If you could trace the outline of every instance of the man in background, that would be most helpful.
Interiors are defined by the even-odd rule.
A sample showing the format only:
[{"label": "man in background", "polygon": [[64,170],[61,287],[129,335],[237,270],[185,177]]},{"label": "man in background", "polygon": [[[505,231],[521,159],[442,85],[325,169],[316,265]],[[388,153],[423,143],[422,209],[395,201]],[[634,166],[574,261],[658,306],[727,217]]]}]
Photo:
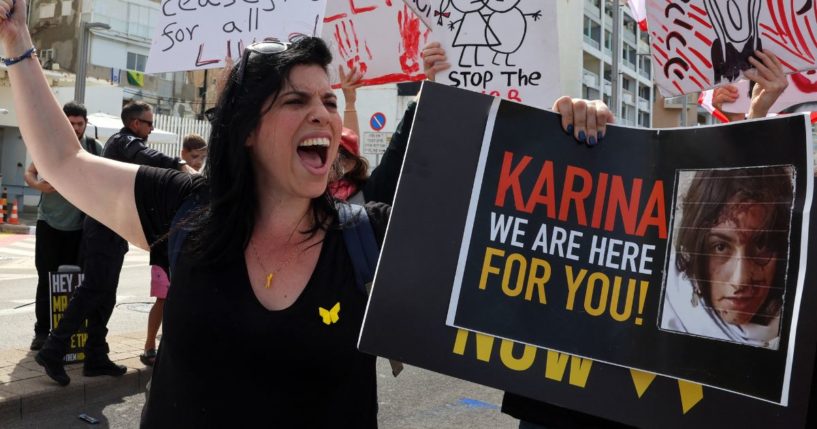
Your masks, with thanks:
[{"label": "man in background", "polygon": [[[80,242],[82,233],[83,213],[62,197],[48,182],[45,178],[39,177],[35,166],[32,162],[27,169],[24,178],[28,186],[41,192],[36,229],[35,264],[38,275],[35,303],[36,321],[34,327],[35,335],[30,346],[30,350],[40,350],[46,341],[50,328],[49,273],[57,271],[60,265],[78,265]],[[71,101],[63,106],[63,110],[72,126],[83,149],[95,155],[102,155],[102,146],[95,138],[84,136],[87,123],[87,109],[81,104]]]},{"label": "man in background", "polygon": [[[58,326],[52,331],[43,347],[35,357],[36,362],[44,367],[47,375],[64,387],[71,382],[64,368],[63,360],[69,346],[71,336],[84,320],[88,319],[88,336],[85,348],[86,356],[83,371],[84,376],[123,376],[127,368],[114,363],[108,358],[109,349],[106,339],[108,322],[116,302],[116,292],[124,257],[129,248],[127,242],[113,231],[90,217],[85,222],[82,243],[84,260],[83,265],[84,279],[67,308]],[[103,157],[119,161],[161,168],[170,168],[188,172],[193,172],[182,159],[165,155],[147,146],[146,141],[153,128],[153,112],[149,105],[140,101],[132,101],[123,108],[121,116],[124,127],[107,141],[103,151]]]}]

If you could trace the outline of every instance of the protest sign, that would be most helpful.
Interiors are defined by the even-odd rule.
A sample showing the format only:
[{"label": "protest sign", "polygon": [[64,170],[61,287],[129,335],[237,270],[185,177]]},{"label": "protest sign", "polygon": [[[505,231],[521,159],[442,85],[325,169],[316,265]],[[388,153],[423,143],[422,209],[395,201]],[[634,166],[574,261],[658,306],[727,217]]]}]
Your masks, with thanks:
[{"label": "protest sign", "polygon": [[469,0],[445,0],[433,3],[427,0],[404,0],[432,30],[429,40],[440,42],[452,66],[449,70],[437,74],[436,82],[491,95],[541,108],[550,108],[559,95],[560,82],[558,61],[553,60],[559,57],[558,44],[556,2],[529,0],[492,0],[473,2]]},{"label": "protest sign", "polygon": [[244,47],[256,41],[272,37],[285,42],[295,35],[302,34],[315,36],[320,34],[321,26],[326,0],[301,0],[295,1],[265,0],[162,0],[155,35],[152,40],[145,72],[150,73],[196,70],[223,67],[225,57],[232,57],[237,62]]},{"label": "protest sign", "polygon": [[[769,110],[770,113],[786,113],[796,111],[817,111],[817,70],[808,70],[810,71],[794,73],[787,76],[789,83],[787,87],[774,103]],[[738,98],[734,103],[723,103],[723,110],[727,112],[748,112],[751,101],[751,91],[752,87],[747,79],[734,83],[738,90]]]},{"label": "protest sign", "polygon": [[399,1],[369,0],[352,0],[348,1],[328,1],[325,15],[322,38],[331,47],[334,61],[330,67],[334,87],[340,86],[337,71],[339,66],[343,66],[347,71],[356,68],[364,73],[362,81],[363,85],[373,85],[420,80],[425,77],[420,52],[427,41],[429,30],[413,12],[406,5]]},{"label": "protest sign", "polygon": [[[590,150],[562,131],[558,115],[427,82],[421,96],[359,345],[361,350],[565,407],[642,427],[722,427],[726,414],[730,425],[803,427],[814,358],[816,314],[799,310],[815,306],[817,290],[802,287],[806,272],[808,212],[813,184],[806,117],[801,115],[730,125],[659,131],[609,126],[604,141]],[[780,199],[783,215],[774,217],[791,225],[784,241],[787,253],[772,264],[788,277],[778,296],[784,296],[779,319],[780,339],[776,346],[743,343],[708,332],[703,335],[662,324],[671,314],[665,301],[668,288],[682,289],[681,282],[664,284],[676,238],[675,207],[687,203],[679,181],[691,171],[730,175],[734,184],[771,166],[784,172],[774,182],[794,196]],[[472,297],[460,300],[458,311],[479,309],[476,323],[486,323],[482,334],[445,325],[459,268],[477,273],[476,281],[462,284]],[[589,264],[591,237],[605,238],[619,254],[609,264],[623,261],[629,247],[624,241],[636,242],[640,253],[645,245],[655,245],[643,267],[653,272],[643,275],[638,257],[622,269],[607,267],[607,257]],[[515,220],[507,224],[507,243],[491,241],[490,212],[483,222],[485,201],[495,213],[527,220],[526,233],[515,237],[522,247],[513,246]],[[576,276],[586,270],[571,311],[566,307],[570,291],[565,277],[568,265]],[[505,251],[504,258],[491,257],[489,266],[499,266],[499,275],[488,270],[485,290],[479,288],[488,246]],[[470,230],[473,249],[482,248],[483,257],[461,264],[461,248]],[[587,294],[588,279],[608,276],[605,312],[599,312],[604,281],[596,280],[595,293]],[[543,224],[548,224],[547,251],[529,252]],[[515,177],[506,182],[505,207],[495,205],[503,169]],[[547,341],[545,349],[509,339],[518,334]],[[751,256],[769,264],[769,255],[756,239]],[[620,306],[610,306],[617,276],[628,279],[619,283]],[[505,283],[505,261],[527,259],[527,270],[514,261]],[[570,249],[571,231],[581,232],[578,248]],[[625,317],[628,290],[632,289],[631,313]],[[543,284],[528,278],[544,278],[549,264],[551,277]],[[451,130],[445,123],[465,123],[473,125]],[[478,188],[486,192],[474,201],[470,190]],[[563,229],[562,239],[551,240],[557,227]],[[660,181],[665,192],[659,199],[655,190]],[[692,300],[694,289],[687,285],[686,301]],[[814,278],[814,264],[810,264],[807,282]],[[553,197],[554,204],[546,204],[537,197]],[[569,170],[574,180],[564,193]],[[749,201],[726,199],[736,207]],[[531,214],[517,208],[517,201],[524,210],[533,201]],[[781,142],[770,152],[767,141]],[[608,211],[615,217],[607,230]],[[643,235],[638,235],[640,222],[645,222]],[[648,208],[651,195],[656,208]]]},{"label": "protest sign", "polygon": [[[51,329],[52,331],[57,327],[65,312],[75,290],[79,287],[83,280],[84,276],[81,272],[60,272],[49,272],[49,299],[51,319]],[[75,333],[71,335],[68,349],[63,359],[65,363],[83,362],[85,358],[84,348],[88,335],[87,331],[88,323],[87,318]]]},{"label": "protest sign", "polygon": [[653,61],[656,66],[655,81],[664,96],[675,96],[712,88],[719,84],[738,80],[744,71],[754,67],[748,61],[756,50],[762,49],[770,51],[778,57],[787,73],[817,68],[817,5],[811,1],[797,2],[750,0],[739,2],[728,0],[669,0],[665,2],[650,0],[647,4],[648,19]]}]

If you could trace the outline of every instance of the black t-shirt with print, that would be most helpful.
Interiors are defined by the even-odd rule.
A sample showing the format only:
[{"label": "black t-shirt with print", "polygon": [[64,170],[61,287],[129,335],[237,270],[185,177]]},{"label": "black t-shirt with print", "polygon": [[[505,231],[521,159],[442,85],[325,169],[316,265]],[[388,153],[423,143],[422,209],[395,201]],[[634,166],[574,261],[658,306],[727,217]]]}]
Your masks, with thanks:
[{"label": "black t-shirt with print", "polygon": [[[269,311],[258,302],[251,288],[243,255],[203,266],[194,266],[182,255],[174,268],[173,280],[164,309],[163,336],[142,421],[143,427],[306,427],[369,428],[377,426],[375,357],[358,352],[356,345],[366,303],[366,294],[356,286],[351,260],[345,247],[342,232],[334,225],[326,234],[315,270],[300,297],[289,307],[280,311]],[[137,176],[135,188],[137,207],[144,232],[150,242],[165,235],[175,212],[185,199],[196,192],[206,193],[206,180],[175,171],[141,167]],[[389,206],[372,204],[366,206],[378,242],[382,242]],[[326,314],[338,307],[336,323]]]}]

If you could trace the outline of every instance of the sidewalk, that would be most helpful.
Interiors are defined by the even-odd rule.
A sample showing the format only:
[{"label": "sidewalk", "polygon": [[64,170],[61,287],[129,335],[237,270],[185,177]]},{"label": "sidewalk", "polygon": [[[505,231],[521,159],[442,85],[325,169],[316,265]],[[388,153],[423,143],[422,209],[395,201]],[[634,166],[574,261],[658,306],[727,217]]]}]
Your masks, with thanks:
[{"label": "sidewalk", "polygon": [[15,422],[28,418],[39,411],[67,406],[75,406],[120,398],[143,392],[152,372],[152,368],[144,366],[138,358],[144,347],[144,331],[108,336],[111,360],[128,368],[127,374],[118,378],[106,376],[92,377],[82,377],[82,364],[72,364],[65,367],[72,381],[68,386],[62,387],[45,375],[44,370],[34,360],[34,352],[24,348],[0,350],[0,424]]},{"label": "sidewalk", "polygon": [[19,219],[18,224],[14,225],[7,222],[0,224],[0,233],[23,234],[34,234],[35,232],[37,220],[37,208],[30,209],[23,210],[18,213]]}]

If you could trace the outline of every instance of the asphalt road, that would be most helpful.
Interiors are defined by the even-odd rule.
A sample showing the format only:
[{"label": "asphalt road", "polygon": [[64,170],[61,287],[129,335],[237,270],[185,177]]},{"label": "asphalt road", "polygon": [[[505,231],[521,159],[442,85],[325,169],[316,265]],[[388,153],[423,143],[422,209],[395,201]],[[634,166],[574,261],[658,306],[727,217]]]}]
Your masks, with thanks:
[{"label": "asphalt road", "polygon": [[[396,379],[391,375],[387,360],[379,360],[378,365],[379,402],[380,406],[379,419],[379,428],[424,429],[457,428],[480,429],[509,429],[517,427],[518,422],[510,417],[499,412],[501,393],[495,390],[409,366]],[[144,400],[144,393],[106,402],[88,405],[78,408],[66,408],[55,405],[54,410],[37,414],[7,428],[11,429],[44,428],[87,429],[92,427],[107,428],[137,428]],[[82,412],[99,420],[99,424],[91,425],[77,418]]]}]

